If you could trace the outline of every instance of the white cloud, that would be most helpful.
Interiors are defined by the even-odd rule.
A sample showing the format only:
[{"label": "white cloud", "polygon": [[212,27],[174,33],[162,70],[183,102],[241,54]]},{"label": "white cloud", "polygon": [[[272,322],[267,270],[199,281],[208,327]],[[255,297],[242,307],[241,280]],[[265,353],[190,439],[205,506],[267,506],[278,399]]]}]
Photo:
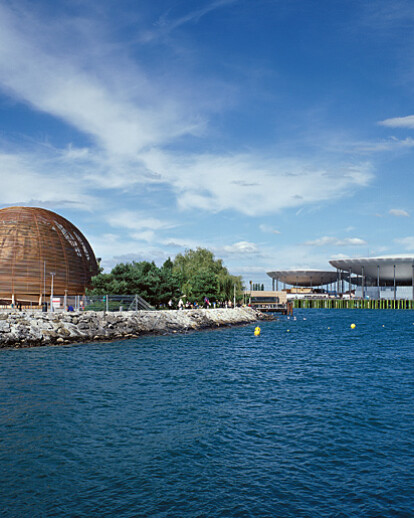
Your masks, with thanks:
[{"label": "white cloud", "polygon": [[282,234],[281,233],[280,231],[275,229],[271,226],[267,224],[260,224],[259,227],[262,232],[267,233],[272,233],[276,235]]},{"label": "white cloud", "polygon": [[395,239],[395,242],[403,246],[405,250],[409,251],[413,251],[414,249],[414,236],[408,236],[404,238],[399,238]]},{"label": "white cloud", "polygon": [[318,247],[312,248],[304,244],[299,244],[297,245],[290,245],[271,249],[263,250],[264,260],[262,262],[266,272],[274,270],[291,269],[331,269],[328,261],[330,256],[322,249]]},{"label": "white cloud", "polygon": [[[37,152],[33,152],[32,174],[43,180],[46,174],[51,174],[57,162],[72,172],[76,168],[77,178],[67,178],[67,188],[60,188],[66,199],[76,198],[80,205],[91,199],[91,189],[126,189],[133,192],[137,185],[155,183],[168,186],[176,196],[178,205],[183,210],[203,210],[213,212],[233,210],[249,215],[269,214],[285,209],[336,199],[368,185],[373,177],[370,163],[343,164],[339,160],[326,164],[304,159],[267,158],[258,152],[223,154],[187,154],[177,151],[165,151],[165,146],[174,143],[178,137],[201,134],[206,118],[200,109],[174,89],[161,86],[161,82],[108,42],[103,26],[83,20],[83,31],[72,22],[63,20],[58,29],[40,22],[25,12],[16,13],[2,5],[0,9],[0,85],[10,95],[41,111],[63,120],[92,138],[92,146],[79,149],[70,146],[59,154],[51,150],[57,157],[41,167],[37,162]],[[221,0],[189,15],[179,23],[199,18],[210,10],[233,2]],[[124,228],[156,230],[152,221],[145,226],[136,222]],[[9,193],[10,188],[5,185],[5,198],[16,200],[15,193]],[[41,192],[48,193],[53,188],[49,186]],[[68,54],[67,47],[78,50]]]},{"label": "white cloud", "polygon": [[67,175],[65,169],[55,160],[51,172],[47,157],[21,153],[19,155],[0,152],[0,204],[7,205],[13,204],[34,205],[75,208],[79,210],[92,210],[98,206],[98,201],[88,193],[88,184],[82,184],[76,175]]},{"label": "white cloud", "polygon": [[414,147],[414,138],[408,137],[403,139],[399,139],[395,137],[391,137],[384,140],[369,142],[360,142],[355,146],[357,151],[365,153],[395,151],[400,150],[409,149]]},{"label": "white cloud", "polygon": [[303,160],[285,159],[287,160],[266,159],[258,154],[209,155],[205,154],[184,156],[153,149],[149,152],[140,154],[147,169],[158,172],[164,180],[172,185],[177,195],[180,209],[191,209],[195,208],[215,212],[228,209],[236,210],[249,215],[258,215],[277,212],[284,209],[341,197],[357,187],[363,187],[369,184],[373,177],[370,164],[366,163],[355,166],[342,166],[338,164],[322,167]]},{"label": "white cloud", "polygon": [[368,244],[365,240],[358,238],[346,238],[344,239],[339,239],[336,243],[337,246],[363,246]]},{"label": "white cloud", "polygon": [[146,32],[142,40],[145,41],[149,41],[157,37],[162,36],[164,37],[174,30],[183,25],[189,23],[196,23],[205,15],[215,10],[237,2],[239,0],[218,0],[208,3],[203,7],[190,12],[180,17],[173,19],[169,17],[171,9],[162,15],[155,24],[157,30],[150,32]]},{"label": "white cloud", "polygon": [[390,209],[389,212],[390,215],[400,217],[408,217],[410,216],[408,212],[402,209]]},{"label": "white cloud", "polygon": [[88,239],[97,257],[103,258],[102,265],[106,272],[110,271],[115,265],[121,262],[142,261],[154,261],[159,265],[168,258],[168,254],[163,250],[155,246],[151,246],[140,244],[131,239],[125,240],[121,238],[118,234],[108,233],[100,235],[88,235]]},{"label": "white cloud", "polygon": [[314,240],[312,240],[305,242],[305,245],[310,246],[314,246],[318,247],[325,246],[360,246],[367,245],[367,242],[359,238],[350,238],[340,239],[333,237],[329,236],[325,236]]},{"label": "white cloud", "polygon": [[[93,137],[102,148],[113,154],[133,155],[149,145],[165,143],[185,134],[196,133],[204,123],[199,118],[194,118],[187,113],[184,107],[154,80],[150,81],[142,69],[124,55],[114,56],[109,49],[106,55],[103,50],[97,51],[98,43],[93,41],[95,35],[102,39],[101,28],[97,24],[88,26],[91,34],[87,37],[74,26],[65,27],[63,20],[58,29],[68,39],[62,42],[62,35],[53,32],[56,28],[46,27],[26,13],[15,14],[4,6],[0,6],[0,82],[3,89],[16,98],[22,100],[37,109],[60,118]],[[67,53],[67,47],[83,47],[82,52]],[[101,48],[108,49],[108,45],[103,44]]]},{"label": "white cloud", "polygon": [[383,126],[395,128],[403,128],[414,129],[414,115],[410,115],[408,116],[391,118],[383,120],[378,123],[379,124]]},{"label": "white cloud", "polygon": [[389,247],[387,246],[381,245],[383,246],[376,246],[374,252],[374,253],[378,254],[383,253],[389,250]]},{"label": "white cloud", "polygon": [[143,229],[155,231],[153,230],[168,229],[176,226],[169,221],[157,219],[159,218],[148,217],[145,213],[138,211],[123,210],[118,212],[108,214],[106,218],[107,222],[113,227],[122,228],[139,231]]},{"label": "white cloud", "polygon": [[256,244],[251,242],[245,241],[240,241],[231,245],[227,245],[223,247],[224,251],[231,254],[254,254],[258,252],[258,248]]},{"label": "white cloud", "polygon": [[349,257],[348,255],[340,253],[336,254],[334,254],[330,256],[330,260],[348,259]]},{"label": "white cloud", "polygon": [[151,230],[147,230],[145,231],[132,233],[131,236],[133,239],[141,241],[152,242],[155,240],[155,236],[156,236],[155,232]]},{"label": "white cloud", "polygon": [[260,266],[241,266],[237,267],[237,273],[240,274],[249,274],[253,273],[260,274],[266,273],[265,270],[266,270],[264,267]]},{"label": "white cloud", "polygon": [[206,245],[202,245],[201,242],[190,238],[169,237],[160,241],[161,243],[166,246],[173,248],[188,249],[195,249],[199,247],[205,247]]}]

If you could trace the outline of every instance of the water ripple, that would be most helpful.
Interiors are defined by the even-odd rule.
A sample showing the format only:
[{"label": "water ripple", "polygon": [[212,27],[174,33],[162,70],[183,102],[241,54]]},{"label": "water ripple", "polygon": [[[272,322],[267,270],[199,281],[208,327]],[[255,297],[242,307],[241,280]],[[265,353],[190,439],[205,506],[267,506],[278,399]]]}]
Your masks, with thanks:
[{"label": "water ripple", "polygon": [[[253,337],[254,326],[167,337],[150,337],[122,342],[0,351],[0,464],[0,515],[10,517],[192,517],[293,517],[412,516],[413,503],[414,375],[414,318],[411,312],[309,310],[296,312],[297,318],[263,323],[261,337]],[[354,320],[357,329],[349,329]]]}]

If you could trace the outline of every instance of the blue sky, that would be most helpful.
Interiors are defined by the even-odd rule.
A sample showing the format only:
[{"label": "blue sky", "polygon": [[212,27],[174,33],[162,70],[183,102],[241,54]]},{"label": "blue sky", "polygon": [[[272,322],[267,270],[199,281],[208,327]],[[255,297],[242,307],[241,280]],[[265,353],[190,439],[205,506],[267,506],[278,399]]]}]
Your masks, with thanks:
[{"label": "blue sky", "polygon": [[146,259],[160,264],[168,257],[197,246],[207,247],[225,262],[232,273],[271,286],[265,271],[288,268],[327,268],[329,258],[414,252],[413,206],[414,100],[414,5],[409,1],[236,0],[44,1],[0,1],[0,206],[20,205],[39,206],[56,211],[76,224],[87,237],[108,272],[117,262]]}]

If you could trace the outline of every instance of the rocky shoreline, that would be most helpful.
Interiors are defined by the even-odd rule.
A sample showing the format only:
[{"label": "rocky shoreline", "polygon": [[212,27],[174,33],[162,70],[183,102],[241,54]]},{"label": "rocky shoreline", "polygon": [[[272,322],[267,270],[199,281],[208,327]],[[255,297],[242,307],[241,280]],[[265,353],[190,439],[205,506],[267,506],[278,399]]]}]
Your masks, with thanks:
[{"label": "rocky shoreline", "polygon": [[47,345],[57,345],[84,342],[101,341],[135,338],[143,335],[154,334],[184,333],[194,330],[211,329],[223,326],[232,326],[252,323],[270,318],[251,308],[244,307],[231,309],[200,309],[192,310],[148,311],[107,313],[101,312],[79,312],[45,313],[33,311],[22,312],[18,311],[0,313],[0,348],[22,348]]}]

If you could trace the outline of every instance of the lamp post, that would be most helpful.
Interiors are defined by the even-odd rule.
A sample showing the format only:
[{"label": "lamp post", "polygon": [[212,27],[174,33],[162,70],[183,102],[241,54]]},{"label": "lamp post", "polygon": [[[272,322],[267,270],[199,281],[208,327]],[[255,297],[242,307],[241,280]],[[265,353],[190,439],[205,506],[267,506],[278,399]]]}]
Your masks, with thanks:
[{"label": "lamp post", "polygon": [[50,304],[50,311],[53,312],[53,288],[55,272],[50,272],[51,278],[51,287]]},{"label": "lamp post", "polygon": [[43,292],[42,303],[46,302],[46,281],[45,276],[46,278],[46,261],[43,261]]}]

